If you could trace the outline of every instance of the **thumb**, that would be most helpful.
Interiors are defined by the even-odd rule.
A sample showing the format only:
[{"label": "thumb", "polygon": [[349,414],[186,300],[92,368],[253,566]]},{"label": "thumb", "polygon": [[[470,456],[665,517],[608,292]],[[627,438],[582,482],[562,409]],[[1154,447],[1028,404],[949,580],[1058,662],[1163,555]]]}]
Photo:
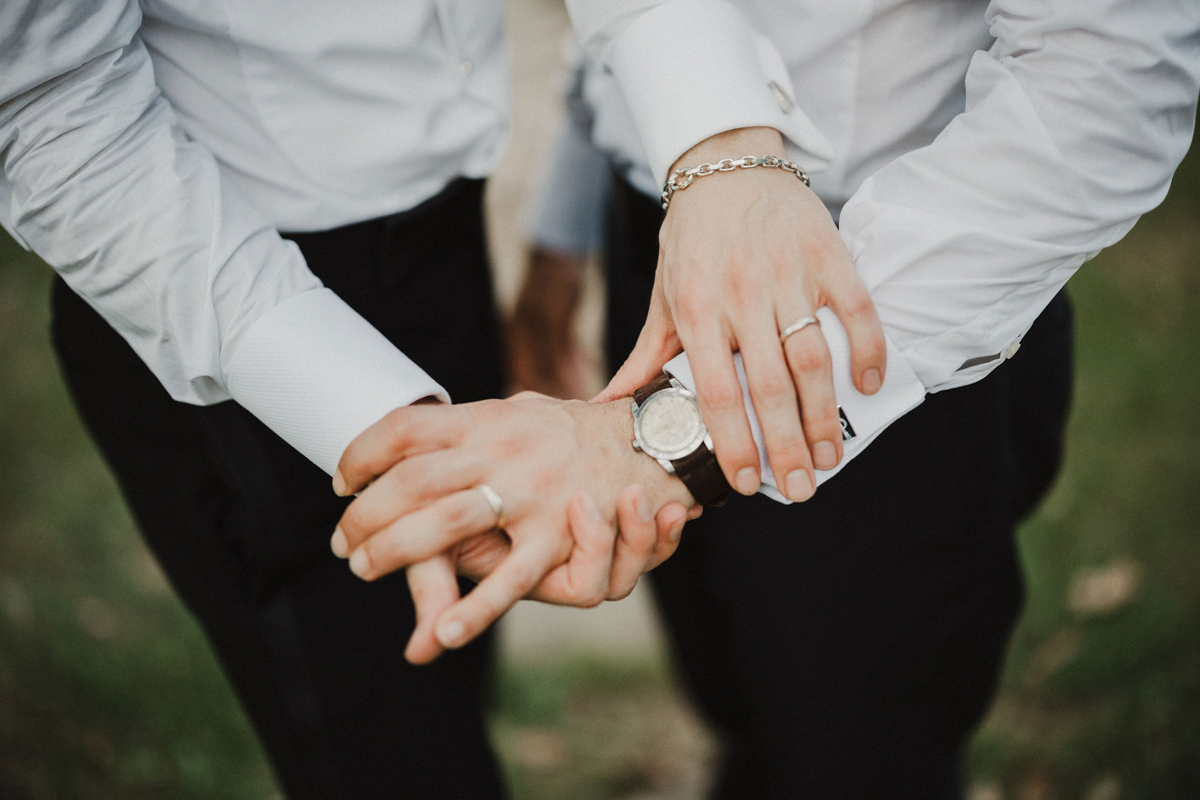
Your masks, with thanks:
[{"label": "thumb", "polygon": [[647,320],[640,333],[634,349],[605,389],[590,402],[606,402],[628,396],[659,374],[666,363],[680,352],[681,345],[677,332],[664,304],[659,301],[657,285]]}]

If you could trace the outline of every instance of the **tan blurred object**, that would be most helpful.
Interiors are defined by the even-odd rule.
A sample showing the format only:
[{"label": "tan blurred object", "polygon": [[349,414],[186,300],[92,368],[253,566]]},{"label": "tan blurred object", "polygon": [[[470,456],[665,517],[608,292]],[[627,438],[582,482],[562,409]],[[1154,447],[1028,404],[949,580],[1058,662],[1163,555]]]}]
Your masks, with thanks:
[{"label": "tan blurred object", "polygon": [[[488,181],[487,204],[489,246],[498,301],[506,316],[512,314],[525,284],[531,258],[525,222],[529,215],[529,208],[545,176],[543,172],[564,116],[563,94],[568,72],[563,57],[564,44],[572,36],[562,0],[507,0],[505,10],[506,29],[512,45],[513,101],[512,135],[503,159]],[[598,269],[588,269],[583,272],[578,305],[570,331],[582,355],[580,384],[571,390],[570,396],[590,398],[605,385],[599,357],[603,318],[603,286]],[[543,391],[514,380],[514,386]]]},{"label": "tan blurred object", "polygon": [[587,259],[579,255],[556,252],[535,245],[530,252],[529,266],[508,325],[508,338],[510,377],[515,391],[530,390],[565,399],[588,399],[589,373],[598,369],[595,361],[583,348],[575,331],[576,317],[583,289],[583,277]]},{"label": "tan blurred object", "polygon": [[1110,775],[1099,779],[1088,791],[1084,800],[1119,800],[1121,793],[1121,784],[1118,778]]},{"label": "tan blurred object", "polygon": [[[507,314],[515,307],[529,264],[529,248],[525,238],[527,209],[544,178],[541,168],[546,164],[564,114],[563,97],[566,75],[562,54],[564,38],[571,35],[562,0],[506,0],[506,30],[512,43],[513,73],[513,135],[503,160],[488,182],[487,201],[489,243],[499,304]],[[501,637],[505,657],[528,663],[544,663],[566,654],[595,653],[625,661],[663,658],[664,642],[647,587],[639,586],[629,598],[585,611],[530,602],[519,604],[503,622]],[[574,333],[590,362],[598,365],[605,295],[599,269],[585,269]],[[604,381],[598,368],[588,376],[587,397],[601,390]]]},{"label": "tan blurred object", "polygon": [[993,782],[974,784],[970,789],[967,796],[967,800],[1005,800],[1005,796],[1001,787],[997,784]]},{"label": "tan blurred object", "polygon": [[1112,613],[1130,604],[1136,597],[1142,583],[1143,569],[1137,562],[1124,557],[1113,560],[1105,566],[1080,568],[1074,575],[1068,590],[1067,605],[1070,611],[1083,616],[1096,616]]}]

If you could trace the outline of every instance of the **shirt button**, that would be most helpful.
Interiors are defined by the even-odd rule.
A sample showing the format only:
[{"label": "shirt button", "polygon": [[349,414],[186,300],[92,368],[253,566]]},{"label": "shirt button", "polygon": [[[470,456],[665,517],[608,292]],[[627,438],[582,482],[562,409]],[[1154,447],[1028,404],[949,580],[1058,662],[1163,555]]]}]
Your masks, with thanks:
[{"label": "shirt button", "polygon": [[460,70],[463,75],[470,74],[473,70],[473,63],[468,60],[460,63]]},{"label": "shirt button", "polygon": [[1014,341],[1009,347],[1004,350],[1003,354],[1005,359],[1011,359],[1018,351],[1021,345],[1020,341]]},{"label": "shirt button", "polygon": [[793,110],[795,106],[793,101],[777,82],[771,81],[768,86],[783,113],[788,114]]}]

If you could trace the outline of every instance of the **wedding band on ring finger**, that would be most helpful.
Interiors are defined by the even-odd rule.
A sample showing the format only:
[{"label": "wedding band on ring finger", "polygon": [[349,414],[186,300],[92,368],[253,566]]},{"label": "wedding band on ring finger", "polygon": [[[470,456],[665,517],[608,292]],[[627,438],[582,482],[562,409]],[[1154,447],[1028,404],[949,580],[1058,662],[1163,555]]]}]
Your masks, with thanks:
[{"label": "wedding band on ring finger", "polygon": [[819,320],[813,316],[809,315],[802,318],[785,327],[780,334],[780,341],[783,345],[790,336],[802,330],[810,325],[820,325]]},{"label": "wedding band on ring finger", "polygon": [[501,498],[491,487],[486,484],[479,484],[478,488],[493,510],[495,517],[495,522],[493,530],[503,530],[506,521],[504,504]]}]

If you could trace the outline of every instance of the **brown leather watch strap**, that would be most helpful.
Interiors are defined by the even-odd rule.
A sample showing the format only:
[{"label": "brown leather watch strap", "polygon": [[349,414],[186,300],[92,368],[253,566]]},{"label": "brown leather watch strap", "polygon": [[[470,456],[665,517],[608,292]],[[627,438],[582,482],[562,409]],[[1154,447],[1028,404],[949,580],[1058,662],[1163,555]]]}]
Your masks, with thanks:
[{"label": "brown leather watch strap", "polygon": [[[699,504],[717,506],[723,505],[728,499],[731,489],[723,474],[715,456],[705,444],[701,443],[697,449],[690,454],[671,462],[676,474],[682,481]],[[639,406],[654,394],[670,386],[670,376],[664,372],[651,381],[634,392],[633,397]]]},{"label": "brown leather watch strap", "polygon": [[731,488],[724,475],[715,456],[703,442],[693,453],[671,462],[678,476],[698,503],[705,505],[718,506],[724,505],[730,496]]},{"label": "brown leather watch strap", "polygon": [[666,373],[662,371],[658,376],[648,383],[636,390],[633,394],[633,399],[639,406],[645,402],[650,396],[670,386],[670,376]]}]

